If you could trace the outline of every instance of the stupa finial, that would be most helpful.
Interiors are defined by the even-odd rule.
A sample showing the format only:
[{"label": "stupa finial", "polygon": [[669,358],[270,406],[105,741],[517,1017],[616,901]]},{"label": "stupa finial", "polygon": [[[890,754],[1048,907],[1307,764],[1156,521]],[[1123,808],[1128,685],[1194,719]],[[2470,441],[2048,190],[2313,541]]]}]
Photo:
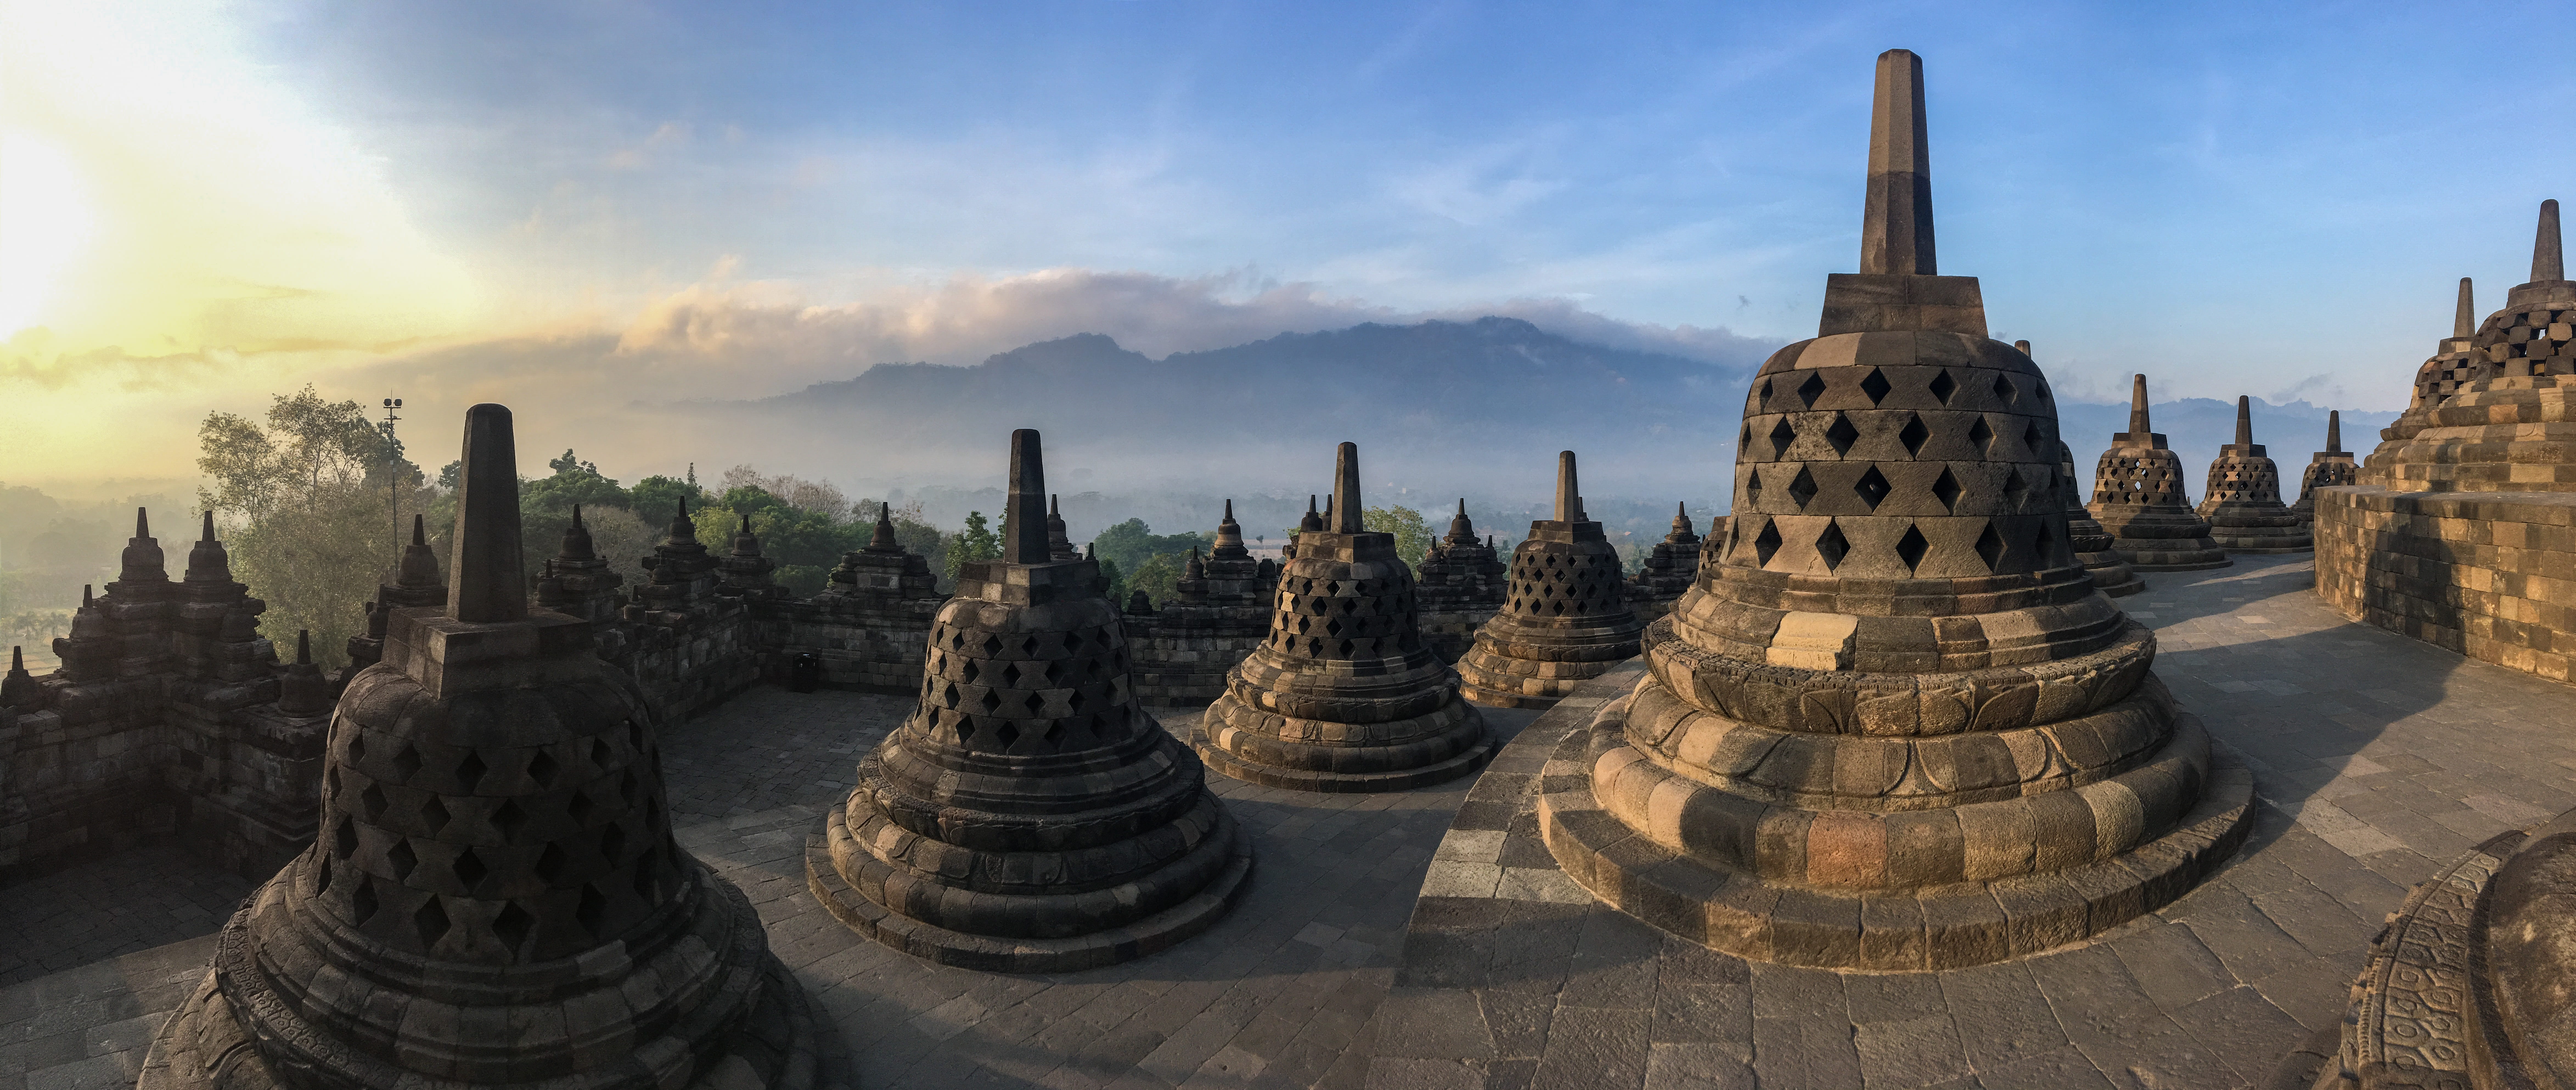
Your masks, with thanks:
[{"label": "stupa finial", "polygon": [[2133,434],[2141,435],[2151,432],[2146,380],[2144,374],[2134,374],[2133,379],[2133,389],[2129,431]]},{"label": "stupa finial", "polygon": [[1936,275],[1936,267],[1923,77],[1920,57],[1907,50],[1893,49],[1879,55],[1876,74],[1860,273]]},{"label": "stupa finial", "polygon": [[2453,335],[2454,339],[2467,339],[2474,335],[2477,323],[2473,298],[2472,281],[2470,277],[2462,277],[2459,281]]},{"label": "stupa finial", "polygon": [[1323,529],[1323,521],[1317,509],[1317,497],[1310,493],[1308,510],[1300,521],[1299,531],[1319,531]]},{"label": "stupa finial", "polygon": [[134,538],[147,538],[151,536],[148,525],[148,509],[143,507],[138,507],[137,512],[136,526]]},{"label": "stupa finial", "polygon": [[1560,522],[1575,522],[1586,521],[1579,490],[1575,452],[1560,451],[1559,470],[1555,502],[1554,520]]},{"label": "stupa finial", "polygon": [[2253,442],[2250,415],[2250,397],[2240,394],[2237,405],[2235,446],[2251,446]]},{"label": "stupa finial", "polygon": [[1337,449],[1335,485],[1333,495],[1333,531],[1346,534],[1363,532],[1357,447],[1355,443],[1342,442]]},{"label": "stupa finial", "polygon": [[896,551],[900,547],[890,515],[890,502],[881,501],[879,516],[867,550],[875,552],[887,552]]},{"label": "stupa finial", "polygon": [[2330,411],[2327,439],[2327,453],[2343,453],[2340,441],[2339,411]]},{"label": "stupa finial", "polygon": [[2530,280],[2534,282],[2565,280],[2558,202],[2552,199],[2542,201],[2537,228]]},{"label": "stupa finial", "polygon": [[512,418],[509,408],[487,402],[473,406],[466,413],[458,502],[458,522],[451,549],[449,616],[463,622],[500,623],[520,620],[526,616],[525,576]]},{"label": "stupa finial", "polygon": [[1012,434],[1005,518],[1004,562],[1015,564],[1044,564],[1052,560],[1047,523],[1046,493],[1043,472],[1040,433],[1033,429],[1017,429]]}]

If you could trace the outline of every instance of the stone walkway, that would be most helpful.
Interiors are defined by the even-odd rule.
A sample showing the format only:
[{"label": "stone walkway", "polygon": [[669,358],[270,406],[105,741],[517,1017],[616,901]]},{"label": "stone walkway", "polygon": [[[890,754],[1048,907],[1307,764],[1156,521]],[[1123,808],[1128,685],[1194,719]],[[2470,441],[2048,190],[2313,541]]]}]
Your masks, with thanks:
[{"label": "stone walkway", "polygon": [[[802,840],[820,811],[848,789],[855,759],[907,710],[904,698],[758,689],[671,733],[664,758],[682,843],[753,894],[778,949],[845,1031],[862,1086],[1207,1086],[2100,1087],[2208,1088],[2254,1086],[2280,1057],[2335,1020],[2368,940],[2411,884],[2478,840],[2576,805],[2576,691],[2343,622],[2317,602],[2304,559],[2242,558],[2232,570],[2150,576],[2150,591],[2121,603],[2161,631],[2165,682],[2254,768],[2262,802],[2250,846],[2213,880],[2162,911],[2088,943],[2016,963],[1938,974],[1843,974],[1748,963],[1685,945],[1592,904],[1511,828],[1530,769],[1504,764],[1470,787],[1335,800],[1213,781],[1257,839],[1253,891],[1225,923],[1181,947],[1111,970],[1051,977],[1005,977],[942,968],[885,950],[833,925],[802,888]],[[128,1086],[153,1029],[201,972],[218,919],[249,884],[165,849],[142,849],[1,891],[0,994],[0,1090]],[[1528,713],[1488,713],[1508,732],[1529,726],[1527,752],[1585,708],[1531,722]]]},{"label": "stone walkway", "polygon": [[2161,632],[2160,676],[2255,771],[2260,802],[2249,846],[2213,878],[2163,910],[2066,949],[2002,965],[1926,974],[1845,973],[1744,962],[1678,940],[1594,902],[1560,871],[1538,838],[1526,791],[1556,743],[1625,685],[1610,681],[1541,718],[1488,771],[1476,795],[1440,848],[1412,923],[1399,982],[1377,1017],[1370,1087],[1674,1087],[2215,1088],[2259,1086],[2283,1056],[2338,1020],[2370,939],[2410,886],[2480,839],[2576,806],[2576,691],[2340,621],[2309,592],[2313,570],[2304,558],[2241,558],[2231,570],[2150,576],[2150,591],[2122,603]]}]

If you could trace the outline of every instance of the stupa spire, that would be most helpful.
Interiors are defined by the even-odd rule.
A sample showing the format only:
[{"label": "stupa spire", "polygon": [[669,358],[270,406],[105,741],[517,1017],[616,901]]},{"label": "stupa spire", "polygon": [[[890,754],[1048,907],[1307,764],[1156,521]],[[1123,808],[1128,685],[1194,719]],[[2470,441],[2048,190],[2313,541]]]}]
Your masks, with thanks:
[{"label": "stupa spire", "polygon": [[1322,531],[1324,523],[1317,509],[1317,498],[1314,493],[1309,496],[1309,507],[1300,522],[1299,531]]},{"label": "stupa spire", "polygon": [[1356,443],[1342,442],[1337,449],[1332,515],[1334,532],[1347,534],[1363,532],[1358,457]]},{"label": "stupa spire", "polygon": [[1004,561],[1013,564],[1045,564],[1052,559],[1047,528],[1046,496],[1039,431],[1019,428],[1012,433],[1005,517]]},{"label": "stupa spire", "polygon": [[1575,522],[1586,521],[1578,484],[1576,458],[1575,452],[1560,451],[1554,513],[1554,522]]},{"label": "stupa spire", "polygon": [[2129,433],[2142,435],[2152,431],[2146,381],[2144,374],[2134,374],[2133,379],[2133,389]]},{"label": "stupa spire", "polygon": [[890,515],[890,502],[881,502],[879,516],[867,550],[874,552],[886,552],[899,551],[900,547]]},{"label": "stupa spire", "polygon": [[1906,49],[1892,49],[1878,56],[1860,267],[1861,274],[1936,275],[1936,266],[1924,89],[1921,58]]},{"label": "stupa spire", "polygon": [[526,594],[512,416],[504,405],[485,403],[471,407],[466,414],[458,500],[458,524],[451,547],[449,617],[471,623],[505,623],[526,617]]},{"label": "stupa spire", "polygon": [[593,540],[583,520],[581,506],[576,503],[572,510],[572,517],[561,537],[557,559],[569,561],[585,561],[595,559],[595,548]]},{"label": "stupa spire", "polygon": [[2339,411],[2330,411],[2327,439],[2327,453],[2343,453],[2340,441]]},{"label": "stupa spire", "polygon": [[406,547],[397,567],[396,586],[411,589],[437,587],[440,579],[435,553],[425,541],[425,516],[416,512],[411,543]]},{"label": "stupa spire", "polygon": [[2250,418],[2250,397],[2240,394],[2237,405],[2235,445],[2251,447],[2252,443],[2252,428]]},{"label": "stupa spire", "polygon": [[2472,280],[2468,277],[2462,277],[2459,282],[2454,324],[2453,337],[2457,339],[2465,339],[2473,336],[2477,324],[2473,298]]},{"label": "stupa spire", "polygon": [[2565,276],[2558,201],[2551,199],[2542,201],[2537,228],[2530,280],[2534,282],[2564,280]]},{"label": "stupa spire", "polygon": [[229,568],[228,552],[216,535],[211,508],[202,513],[202,525],[201,538],[190,551],[188,567],[185,578],[189,583],[230,583],[232,578]]}]

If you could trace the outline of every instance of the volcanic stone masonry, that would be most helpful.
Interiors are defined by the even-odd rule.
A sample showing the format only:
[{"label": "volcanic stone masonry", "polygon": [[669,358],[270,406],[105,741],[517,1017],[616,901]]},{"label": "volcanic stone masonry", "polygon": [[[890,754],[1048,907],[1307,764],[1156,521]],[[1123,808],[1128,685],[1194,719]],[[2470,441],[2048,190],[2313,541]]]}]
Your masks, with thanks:
[{"label": "volcanic stone masonry", "polygon": [[2381,434],[2382,442],[2362,462],[2355,483],[2388,487],[2393,485],[2393,465],[2397,452],[2428,425],[2431,411],[2477,376],[2487,354],[2472,349],[2478,326],[2471,278],[2464,277],[2459,280],[2452,335],[2437,342],[2435,353],[2420,365],[2413,384],[2408,409]]},{"label": "volcanic stone masonry", "polygon": [[2112,446],[2097,460],[2091,514],[2114,539],[2114,545],[2138,572],[2203,570],[2231,566],[2225,551],[2211,538],[2208,524],[2192,507],[2185,492],[2182,462],[2167,446],[2165,436],[2151,431],[2145,375],[2133,376],[2133,398],[2129,430],[2112,436]]},{"label": "volcanic stone masonry", "polygon": [[771,657],[770,671],[775,675],[800,654],[813,653],[821,663],[821,682],[829,687],[904,694],[917,690],[927,658],[926,645],[935,615],[947,597],[936,590],[937,579],[922,556],[906,551],[898,541],[888,505],[882,503],[869,545],[844,554],[822,594],[786,603],[782,653]]},{"label": "volcanic stone masonry", "polygon": [[1455,664],[1472,645],[1476,631],[1500,609],[1508,595],[1508,568],[1489,539],[1478,537],[1462,497],[1446,534],[1432,543],[1416,573],[1416,593],[1422,637],[1444,663]]},{"label": "volcanic stone masonry", "polygon": [[526,605],[511,415],[499,405],[468,410],[447,608],[394,610],[382,664],[355,677],[337,706],[322,777],[320,838],[257,891],[222,929],[209,973],[156,1035],[138,1084],[143,1090],[505,1085],[562,1087],[815,1087],[820,1028],[805,993],[770,952],[760,921],[741,891],[715,877],[673,841],[658,766],[655,725],[634,682],[592,654],[588,622]]},{"label": "volcanic stone masonry", "polygon": [[1266,639],[1278,575],[1276,564],[1250,556],[1228,498],[1211,554],[1203,559],[1194,547],[1173,595],[1159,609],[1129,610],[1125,615],[1125,629],[1133,662],[1132,691],[1141,702],[1159,706],[1205,705],[1223,694],[1229,672]]},{"label": "volcanic stone masonry", "polygon": [[[2059,443],[2059,491],[2068,519],[2070,546],[2096,588],[2113,598],[2134,595],[2146,589],[2146,585],[2129,564],[2128,557],[2116,548],[2114,540],[2084,505],[2071,447],[2061,439]],[[2031,341],[2018,339],[2013,345],[2026,356],[2031,356]]]},{"label": "volcanic stone masonry", "polygon": [[2298,518],[2279,498],[2279,471],[2263,446],[2252,442],[2249,397],[2239,395],[2235,443],[2222,446],[2220,455],[2209,467],[2204,499],[2195,511],[2209,523],[2211,539],[2231,553],[2276,554],[2311,551],[2311,537]]},{"label": "volcanic stone masonry", "polygon": [[2197,718],[2178,710],[2150,669],[2157,639],[2095,589],[2069,547],[2053,404],[2045,377],[2024,353],[1988,338],[1977,280],[1935,274],[1920,60],[1894,49],[1879,57],[1861,273],[1830,276],[1819,336],[1778,350],[1754,378],[1739,450],[1730,548],[1701,568],[1695,588],[1645,635],[1647,676],[1557,749],[1539,789],[1540,833],[1562,869],[1602,901],[1677,935],[1738,956],[1812,966],[1900,971],[1970,965],[2034,953],[2101,931],[2179,896],[2243,840],[2253,784],[2245,768],[2214,752]]},{"label": "volcanic stone masonry", "polygon": [[1131,698],[1129,653],[1095,559],[1058,559],[1050,544],[1039,434],[1025,429],[1013,432],[1002,558],[962,565],[956,591],[933,620],[916,709],[859,765],[859,786],[826,814],[805,848],[809,889],[842,924],[897,949],[938,962],[999,972],[1061,972],[1115,963],[1160,950],[1200,932],[1224,914],[1241,892],[1252,864],[1249,841],[1204,783],[1203,766]]},{"label": "volcanic stone masonry", "polygon": [[2354,484],[2358,482],[2359,467],[2352,454],[2341,447],[2339,411],[2329,411],[2326,450],[2313,452],[2311,463],[2303,468],[2298,500],[2292,508],[2304,527],[2312,523],[2315,491],[2320,488]]},{"label": "volcanic stone masonry", "polygon": [[753,643],[745,596],[725,593],[725,580],[742,578],[744,558],[733,558],[736,570],[727,572],[727,559],[714,555],[698,538],[684,498],[678,505],[665,541],[639,562],[652,577],[631,589],[631,602],[623,612],[634,641],[625,664],[659,712],[672,722],[693,715],[749,687],[761,674],[759,650]]},{"label": "volcanic stone masonry", "polygon": [[[367,620],[364,634],[349,637],[345,648],[350,662],[333,678],[335,691],[348,683],[349,679],[381,659],[383,645],[392,611],[399,609],[443,606],[448,594],[435,554],[426,541],[424,517],[415,513],[411,540],[396,563],[393,584],[379,584],[377,598],[366,605]],[[573,530],[567,530],[567,549],[571,545],[573,531],[578,529],[582,546],[587,552],[589,539],[576,511]],[[619,577],[612,572],[605,573],[611,587]],[[605,572],[606,564],[600,561],[599,570]]]},{"label": "volcanic stone masonry", "polygon": [[1477,703],[1497,707],[1542,709],[1552,706],[1578,686],[1637,653],[1643,624],[1628,605],[1621,560],[1599,524],[1585,516],[1579,491],[1575,453],[1561,451],[1553,520],[1533,520],[1529,535],[1514,551],[1508,597],[1503,608],[1478,631],[1474,647],[1457,663],[1465,697]]},{"label": "volcanic stone masonry", "polygon": [[6,682],[0,682],[0,883],[27,877],[145,841],[172,837],[230,869],[247,874],[271,871],[316,834],[312,808],[328,708],[316,709],[308,642],[299,641],[301,666],[282,667],[256,625],[265,605],[234,579],[209,512],[182,581],[170,581],[145,512],[138,510],[136,531],[125,547],[120,576],[102,596],[87,589],[68,636],[53,642],[62,667],[42,679],[27,672],[15,648]]},{"label": "volcanic stone masonry", "polygon": [[[2576,408],[2569,397],[2576,370],[2576,283],[2565,278],[2557,202],[2542,203],[2529,281],[2510,289],[2504,306],[2475,330],[2464,353],[2470,379],[2445,395],[2442,379],[2417,384],[2424,404],[2410,408],[2364,465],[2358,487],[2320,489],[2316,501],[2317,583],[2319,594],[2346,616],[2488,661],[2562,681],[2576,680],[2576,550]],[[2453,356],[2449,340],[2436,361]]]},{"label": "volcanic stone masonry", "polygon": [[[2565,1086],[2576,1069],[2576,1025],[2570,1024],[2567,983],[2576,979],[2576,947],[2569,944],[2569,909],[2576,906],[2576,810],[2543,824],[2489,838],[2413,889],[2373,943],[2344,1017],[2322,1034],[2334,1041],[2331,1057],[2305,1086],[2321,1090],[2520,1090],[2538,1085]],[[2294,1073],[2286,1062],[2268,1086],[2285,1086]]]},{"label": "volcanic stone masonry", "polygon": [[[1677,503],[1676,513],[1667,536],[1652,547],[1640,570],[1631,577],[1627,595],[1631,609],[1642,625],[1666,614],[1694,582],[1706,542],[1695,532],[1686,510],[1686,503]],[[1722,540],[1726,532],[1724,515],[1712,520],[1710,537]]]},{"label": "volcanic stone masonry", "polygon": [[1326,523],[1311,507],[1295,539],[1295,552],[1282,571],[1265,641],[1228,676],[1226,691],[1204,714],[1192,744],[1211,768],[1236,779],[1274,787],[1326,792],[1389,792],[1453,779],[1482,769],[1497,745],[1480,712],[1461,698],[1453,672],[1434,654],[1419,632],[1411,569],[1395,551],[1393,534],[1363,530],[1357,447],[1347,441],[1338,446],[1332,522]]}]

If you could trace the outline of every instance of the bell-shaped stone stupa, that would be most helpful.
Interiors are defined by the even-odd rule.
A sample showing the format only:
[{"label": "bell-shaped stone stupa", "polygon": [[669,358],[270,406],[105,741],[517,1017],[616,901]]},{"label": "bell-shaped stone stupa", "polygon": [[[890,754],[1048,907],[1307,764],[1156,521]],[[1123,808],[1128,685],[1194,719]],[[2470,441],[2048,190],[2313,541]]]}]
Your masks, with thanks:
[{"label": "bell-shaped stone stupa", "polygon": [[1445,781],[1480,770],[1495,746],[1480,711],[1460,698],[1454,673],[1435,655],[1419,631],[1414,582],[1389,533],[1363,531],[1357,447],[1345,442],[1338,449],[1331,522],[1310,509],[1296,538],[1296,552],[1281,571],[1266,639],[1229,675],[1226,692],[1208,709],[1193,743],[1212,768],[1241,781],[1324,793],[1389,791]]},{"label": "bell-shaped stone stupa", "polygon": [[1244,888],[1252,862],[1248,840],[1205,784],[1201,762],[1132,700],[1120,615],[1105,596],[1095,559],[1053,559],[1039,433],[1024,428],[1013,433],[1001,559],[964,564],[955,592],[933,619],[916,710],[859,764],[859,784],[807,843],[807,874],[812,892],[844,925],[890,946],[938,962],[994,971],[1055,973],[1116,963],[1160,950],[1200,932],[1224,914]]},{"label": "bell-shaped stone stupa", "polygon": [[1896,49],[1880,55],[1862,272],[1829,278],[1820,336],[1779,349],[1755,376],[1739,450],[1730,544],[1700,570],[1696,588],[1645,634],[1647,676],[1565,740],[1549,764],[1583,773],[1545,779],[1539,800],[1541,834],[1566,872],[1601,900],[1683,937],[1744,957],[1807,965],[1904,971],[1976,964],[2045,950],[2109,928],[2178,896],[2241,841],[2252,790],[2248,772],[2216,756],[2198,720],[2179,711],[2150,669],[2157,638],[2096,590],[2068,544],[2054,405],[2046,378],[2023,352],[1987,338],[1978,281],[1934,274],[1920,61]]},{"label": "bell-shaped stone stupa", "polygon": [[157,1035],[138,1085],[159,1088],[496,1087],[600,1088],[816,1086],[820,1026],[802,989],[769,951],[761,921],[739,889],[713,876],[675,842],[657,764],[655,727],[636,685],[592,654],[589,623],[527,605],[510,413],[488,403],[468,410],[447,605],[394,611],[382,663],[355,676],[339,701],[325,754],[319,839],[246,902],[220,933],[212,970]]},{"label": "bell-shaped stone stupa", "polygon": [[1627,600],[1621,560],[1600,523],[1588,519],[1582,505],[1574,451],[1561,451],[1553,519],[1532,521],[1530,534],[1513,552],[1508,597],[1502,609],[1479,629],[1475,644],[1457,664],[1465,696],[1476,703],[1498,707],[1543,709],[1554,705],[1579,685],[1638,653],[1642,625]]},{"label": "bell-shaped stone stupa", "polygon": [[2389,487],[2411,492],[2576,492],[2576,412],[2570,409],[2576,376],[2576,283],[2565,279],[2557,202],[2542,205],[2530,282],[2511,288],[2504,308],[2488,318],[2471,339],[2472,379],[2428,411],[2424,427],[2393,452]]},{"label": "bell-shaped stone stupa", "polygon": [[[1667,536],[1655,544],[1643,559],[1643,567],[1631,577],[1629,595],[1632,609],[1643,623],[1669,613],[1673,605],[1694,583],[1705,544],[1687,514],[1686,502],[1677,502],[1676,513]],[[1723,537],[1725,523],[1722,516],[1711,522],[1711,535]]]},{"label": "bell-shaped stone stupa", "polygon": [[[2113,598],[2134,595],[2146,589],[2146,584],[2130,565],[2128,556],[2117,549],[2113,538],[2085,507],[2071,448],[2061,439],[2059,446],[2059,490],[2067,514],[2070,546],[2096,588]],[[2018,339],[2014,346],[2026,355],[2031,355],[2031,341]]]},{"label": "bell-shaped stone stupa", "polygon": [[2152,432],[2144,374],[2133,376],[2133,397],[2129,430],[2112,436],[2112,444],[2097,461],[2090,510],[2099,524],[2113,536],[2115,547],[2129,557],[2132,568],[2142,572],[2199,570],[2231,566],[2225,551],[2210,537],[2209,526],[2188,501],[2181,458],[2168,448],[2164,434]]},{"label": "bell-shaped stone stupa", "polygon": [[2304,526],[2312,523],[2316,488],[2358,484],[2359,467],[2352,453],[2344,450],[2341,445],[2339,411],[2330,411],[2325,450],[2312,453],[2312,462],[2303,468],[2299,497],[2292,510]]},{"label": "bell-shaped stone stupa", "polygon": [[1443,661],[1454,664],[1471,647],[1476,632],[1502,605],[1508,597],[1508,566],[1488,540],[1477,533],[1461,497],[1447,534],[1432,542],[1416,572],[1420,627],[1423,637]]},{"label": "bell-shaped stone stupa", "polygon": [[2240,395],[2237,406],[2236,442],[2222,446],[2219,457],[2210,464],[2203,501],[2196,510],[2208,523],[2212,540],[2231,553],[2264,554],[2311,552],[2312,540],[2300,520],[2279,498],[2279,470],[2262,445],[2253,443],[2249,397]]},{"label": "bell-shaped stone stupa", "polygon": [[1202,705],[1222,695],[1230,671],[1266,639],[1278,569],[1250,555],[1228,498],[1209,554],[1202,558],[1194,547],[1173,593],[1156,609],[1128,612],[1127,631],[1135,664],[1132,679],[1137,698],[1155,706]]},{"label": "bell-shaped stone stupa", "polygon": [[2472,278],[2464,277],[2459,280],[2451,335],[2437,342],[2435,353],[2419,366],[2406,412],[2380,433],[2382,441],[2361,463],[2356,484],[2391,486],[2397,452],[2428,425],[2432,410],[2481,374],[2485,353],[2472,347],[2479,324],[2475,310]]}]

